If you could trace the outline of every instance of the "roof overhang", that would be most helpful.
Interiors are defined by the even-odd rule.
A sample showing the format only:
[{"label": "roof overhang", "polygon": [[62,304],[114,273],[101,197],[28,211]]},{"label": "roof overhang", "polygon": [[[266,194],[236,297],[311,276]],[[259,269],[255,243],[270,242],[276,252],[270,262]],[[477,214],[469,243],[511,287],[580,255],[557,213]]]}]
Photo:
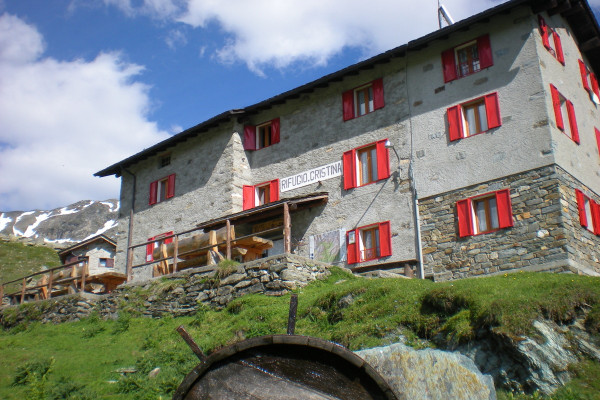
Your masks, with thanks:
[{"label": "roof overhang", "polygon": [[76,249],[97,241],[103,241],[115,247],[116,249],[116,242],[106,236],[101,234],[82,241],[76,244],[62,250],[58,252],[59,257],[60,257]]},{"label": "roof overhang", "polygon": [[196,228],[213,229],[217,229],[226,225],[228,219],[232,223],[242,224],[255,222],[283,215],[284,203],[288,205],[290,213],[326,204],[328,200],[328,192],[320,192],[304,196],[300,196],[292,198],[288,198],[236,213],[214,219],[198,224]]}]

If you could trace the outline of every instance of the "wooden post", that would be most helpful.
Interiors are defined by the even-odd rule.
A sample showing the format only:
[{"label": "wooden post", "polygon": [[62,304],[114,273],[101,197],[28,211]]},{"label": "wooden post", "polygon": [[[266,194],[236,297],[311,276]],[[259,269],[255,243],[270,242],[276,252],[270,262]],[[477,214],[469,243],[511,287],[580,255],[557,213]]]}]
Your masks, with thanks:
[{"label": "wooden post", "polygon": [[40,286],[39,290],[41,293],[41,297],[42,299],[46,299],[48,298],[47,279],[48,279],[46,275],[42,275],[42,277],[39,283],[41,287]]},{"label": "wooden post", "polygon": [[174,273],[178,271],[177,266],[178,260],[177,262],[178,256],[178,247],[179,243],[178,236],[177,234],[174,239],[174,243],[173,260],[173,271]]},{"label": "wooden post", "polygon": [[291,223],[289,210],[289,206],[286,201],[283,205],[283,214],[284,226],[283,230],[284,244],[284,253],[291,253]]},{"label": "wooden post", "polygon": [[218,252],[218,246],[215,246],[217,243],[217,237],[216,232],[215,230],[211,230],[210,232],[209,230],[209,245],[212,246],[209,250],[207,256],[208,254],[208,265],[211,265],[216,263],[215,259],[216,257],[216,252]]},{"label": "wooden post", "polygon": [[132,274],[133,254],[133,248],[128,248],[127,265],[127,272],[126,270],[127,278],[127,282],[129,282],[132,278]]},{"label": "wooden post", "polygon": [[48,286],[48,298],[51,298],[52,294],[53,278],[54,271],[52,270],[51,270],[49,275]]},{"label": "wooden post", "polygon": [[82,267],[81,286],[81,292],[85,292],[86,274],[86,270],[88,267],[88,262],[86,261]]},{"label": "wooden post", "polygon": [[0,284],[0,306],[2,305],[4,294],[4,285],[2,284]]},{"label": "wooden post", "polygon": [[22,288],[21,295],[21,299],[20,303],[23,304],[24,302],[26,286],[26,278],[23,278]]},{"label": "wooden post", "polygon": [[295,332],[296,315],[297,313],[298,298],[297,294],[294,293],[291,295],[288,319],[287,335],[293,335]]},{"label": "wooden post", "polygon": [[189,334],[182,325],[177,328],[176,329],[184,340],[199,359],[200,361],[204,361],[206,360],[206,356],[205,355],[200,348],[191,337]]},{"label": "wooden post", "polygon": [[229,260],[231,259],[231,226],[230,221],[228,218],[226,221],[226,259]]}]

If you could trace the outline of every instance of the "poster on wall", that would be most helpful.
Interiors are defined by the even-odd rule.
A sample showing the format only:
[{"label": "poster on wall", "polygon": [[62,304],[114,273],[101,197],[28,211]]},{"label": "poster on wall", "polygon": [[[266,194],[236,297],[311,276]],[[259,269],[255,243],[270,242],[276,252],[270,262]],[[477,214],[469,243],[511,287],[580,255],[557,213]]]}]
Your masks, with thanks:
[{"label": "poster on wall", "polygon": [[333,264],[344,262],[346,253],[345,248],[345,231],[341,229],[310,236],[309,238],[310,254],[310,258],[318,261]]}]

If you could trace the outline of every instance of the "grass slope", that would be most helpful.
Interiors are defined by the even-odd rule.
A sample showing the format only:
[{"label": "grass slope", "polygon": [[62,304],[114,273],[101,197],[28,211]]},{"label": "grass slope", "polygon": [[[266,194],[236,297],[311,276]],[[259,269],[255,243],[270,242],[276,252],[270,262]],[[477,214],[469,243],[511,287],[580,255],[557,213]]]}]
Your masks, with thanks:
[{"label": "grass slope", "polygon": [[[129,314],[121,313],[117,321],[103,321],[93,317],[78,322],[55,325],[42,325],[36,322],[0,333],[0,399],[53,399],[74,398],[146,399],[169,398],[184,376],[199,362],[175,331],[176,326],[184,325],[203,350],[208,353],[243,339],[267,334],[286,333],[289,296],[270,297],[259,294],[241,297],[231,302],[225,310],[215,311],[200,306],[194,317],[151,319],[137,317],[135,307],[129,308]],[[300,290],[296,333],[320,337],[340,343],[354,350],[396,342],[401,334],[415,347],[431,345],[429,340],[437,336],[459,343],[471,340],[480,327],[489,327],[502,334],[514,336],[530,333],[531,323],[535,318],[548,317],[562,322],[573,318],[580,307],[593,307],[585,323],[590,330],[600,335],[600,279],[582,276],[535,273],[522,273],[444,283],[415,280],[381,279],[369,280],[352,276],[339,269],[332,269],[332,274],[327,280],[315,282]],[[596,363],[588,362],[575,366],[577,378],[553,399],[599,399],[596,389],[600,378],[600,366]],[[133,366],[139,371],[122,378],[116,370]],[[498,393],[501,399],[527,399],[536,397]],[[150,379],[146,376],[155,366],[162,369],[156,378]],[[128,294],[130,304],[142,304],[132,293]]]},{"label": "grass slope", "polygon": [[[57,252],[49,247],[41,246],[29,246],[19,242],[10,242],[0,241],[0,283],[14,280],[35,272],[40,271],[42,266],[52,267],[61,265]],[[10,284],[5,293],[16,290],[20,287],[20,283]]]}]

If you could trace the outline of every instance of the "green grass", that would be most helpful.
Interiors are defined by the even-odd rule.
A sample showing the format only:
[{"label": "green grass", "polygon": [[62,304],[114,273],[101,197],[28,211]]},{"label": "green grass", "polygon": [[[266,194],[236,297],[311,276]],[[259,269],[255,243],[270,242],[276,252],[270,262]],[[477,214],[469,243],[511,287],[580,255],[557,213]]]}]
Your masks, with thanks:
[{"label": "green grass", "polygon": [[[198,361],[175,331],[176,326],[183,325],[207,354],[241,340],[262,335],[286,333],[289,296],[271,297],[259,294],[245,296],[232,301],[223,311],[215,311],[200,305],[194,317],[151,319],[134,317],[140,314],[135,305],[143,304],[142,297],[151,293],[130,292],[128,301],[131,307],[115,321],[103,321],[95,317],[79,322],[56,325],[44,325],[34,322],[0,333],[0,399],[40,398],[68,398],[69,390],[74,398],[108,398],[112,399],[167,398]],[[480,328],[489,328],[500,334],[515,337],[531,333],[531,323],[535,318],[545,317],[564,322],[574,317],[581,307],[600,308],[600,278],[560,274],[525,273],[441,283],[420,280],[372,279],[358,278],[334,268],[330,277],[298,290],[299,300],[296,334],[320,337],[340,343],[354,350],[397,342],[401,333],[408,343],[417,347],[432,346],[431,338],[442,337],[450,343],[469,342]],[[596,382],[600,382],[600,364],[590,362],[574,366],[577,378],[553,399],[592,399],[586,394],[599,392]],[[31,372],[26,384],[12,385],[17,376],[25,374],[18,368],[27,365],[34,372],[54,360],[47,375]],[[134,366],[140,371],[123,378],[115,370]],[[586,326],[597,326],[598,311],[590,312]],[[157,366],[162,370],[156,379],[147,379],[147,373]],[[518,397],[499,392],[500,399],[532,399],[541,397]]]},{"label": "green grass", "polygon": [[[51,248],[44,246],[29,246],[19,242],[8,242],[0,241],[0,283],[10,281],[30,274],[41,270],[42,266],[52,267],[61,265],[57,252]],[[5,293],[18,290],[20,283],[15,283],[10,285],[5,289]]]}]

